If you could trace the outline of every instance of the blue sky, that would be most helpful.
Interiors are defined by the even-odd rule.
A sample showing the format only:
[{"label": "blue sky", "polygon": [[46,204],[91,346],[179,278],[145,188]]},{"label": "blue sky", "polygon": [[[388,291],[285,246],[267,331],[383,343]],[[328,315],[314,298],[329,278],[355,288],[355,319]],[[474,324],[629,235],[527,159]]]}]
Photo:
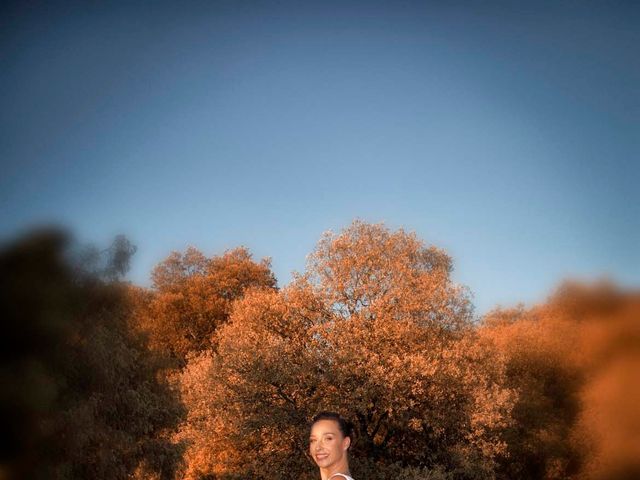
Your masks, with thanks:
[{"label": "blue sky", "polygon": [[152,267],[172,250],[194,245],[210,255],[238,245],[247,245],[257,257],[270,256],[281,286],[289,281],[291,270],[304,270],[305,259],[324,230],[339,230],[357,218],[414,231],[427,243],[443,247],[454,257],[455,280],[470,287],[479,314],[499,304],[540,301],[566,276],[590,279],[604,274],[626,285],[640,286],[640,161],[640,6],[634,2],[489,2],[230,2],[112,3],[108,6],[21,2],[4,7],[0,28],[0,234],[6,238],[34,225],[57,223],[69,226],[81,240],[106,245],[114,234],[125,233],[138,247],[129,278],[146,285]]}]

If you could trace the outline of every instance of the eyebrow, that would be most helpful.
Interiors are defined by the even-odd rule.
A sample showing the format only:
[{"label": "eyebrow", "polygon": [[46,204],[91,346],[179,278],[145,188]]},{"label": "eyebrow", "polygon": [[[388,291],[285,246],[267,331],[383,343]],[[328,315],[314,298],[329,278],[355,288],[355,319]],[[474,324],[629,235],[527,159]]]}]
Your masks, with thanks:
[{"label": "eyebrow", "polygon": [[[329,431],[331,432],[325,432],[320,435],[320,436],[333,435],[337,435],[337,432]],[[314,439],[317,437],[314,435],[310,435],[309,439]]]}]

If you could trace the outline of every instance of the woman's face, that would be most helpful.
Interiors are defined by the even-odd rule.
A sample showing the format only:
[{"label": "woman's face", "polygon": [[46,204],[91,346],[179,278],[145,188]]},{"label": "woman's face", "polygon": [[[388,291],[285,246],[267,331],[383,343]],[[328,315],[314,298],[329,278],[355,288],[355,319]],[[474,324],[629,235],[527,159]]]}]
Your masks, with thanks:
[{"label": "woman's face", "polygon": [[350,438],[343,436],[339,428],[337,421],[322,419],[313,424],[310,435],[310,453],[317,465],[321,468],[329,469],[333,466],[342,462],[346,462],[346,453],[350,443]]}]

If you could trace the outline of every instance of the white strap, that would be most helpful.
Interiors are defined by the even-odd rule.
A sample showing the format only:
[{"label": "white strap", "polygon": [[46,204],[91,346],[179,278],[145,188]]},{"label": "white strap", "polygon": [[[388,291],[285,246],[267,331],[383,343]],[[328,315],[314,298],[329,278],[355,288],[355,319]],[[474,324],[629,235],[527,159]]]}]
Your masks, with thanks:
[{"label": "white strap", "polygon": [[347,480],[353,480],[352,478],[344,474],[340,473],[336,473],[330,476],[332,477],[329,477],[329,480],[334,477],[336,476],[340,476]]}]

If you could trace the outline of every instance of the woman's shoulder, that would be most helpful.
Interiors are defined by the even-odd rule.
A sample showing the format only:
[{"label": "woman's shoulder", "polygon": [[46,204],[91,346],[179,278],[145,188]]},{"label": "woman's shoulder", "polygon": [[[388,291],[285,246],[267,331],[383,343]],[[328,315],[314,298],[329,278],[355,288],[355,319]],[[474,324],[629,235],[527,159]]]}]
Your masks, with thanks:
[{"label": "woman's shoulder", "polygon": [[336,477],[341,477],[345,479],[346,480],[354,480],[353,478],[345,474],[340,473],[336,473],[332,475],[329,478],[329,480]]}]

